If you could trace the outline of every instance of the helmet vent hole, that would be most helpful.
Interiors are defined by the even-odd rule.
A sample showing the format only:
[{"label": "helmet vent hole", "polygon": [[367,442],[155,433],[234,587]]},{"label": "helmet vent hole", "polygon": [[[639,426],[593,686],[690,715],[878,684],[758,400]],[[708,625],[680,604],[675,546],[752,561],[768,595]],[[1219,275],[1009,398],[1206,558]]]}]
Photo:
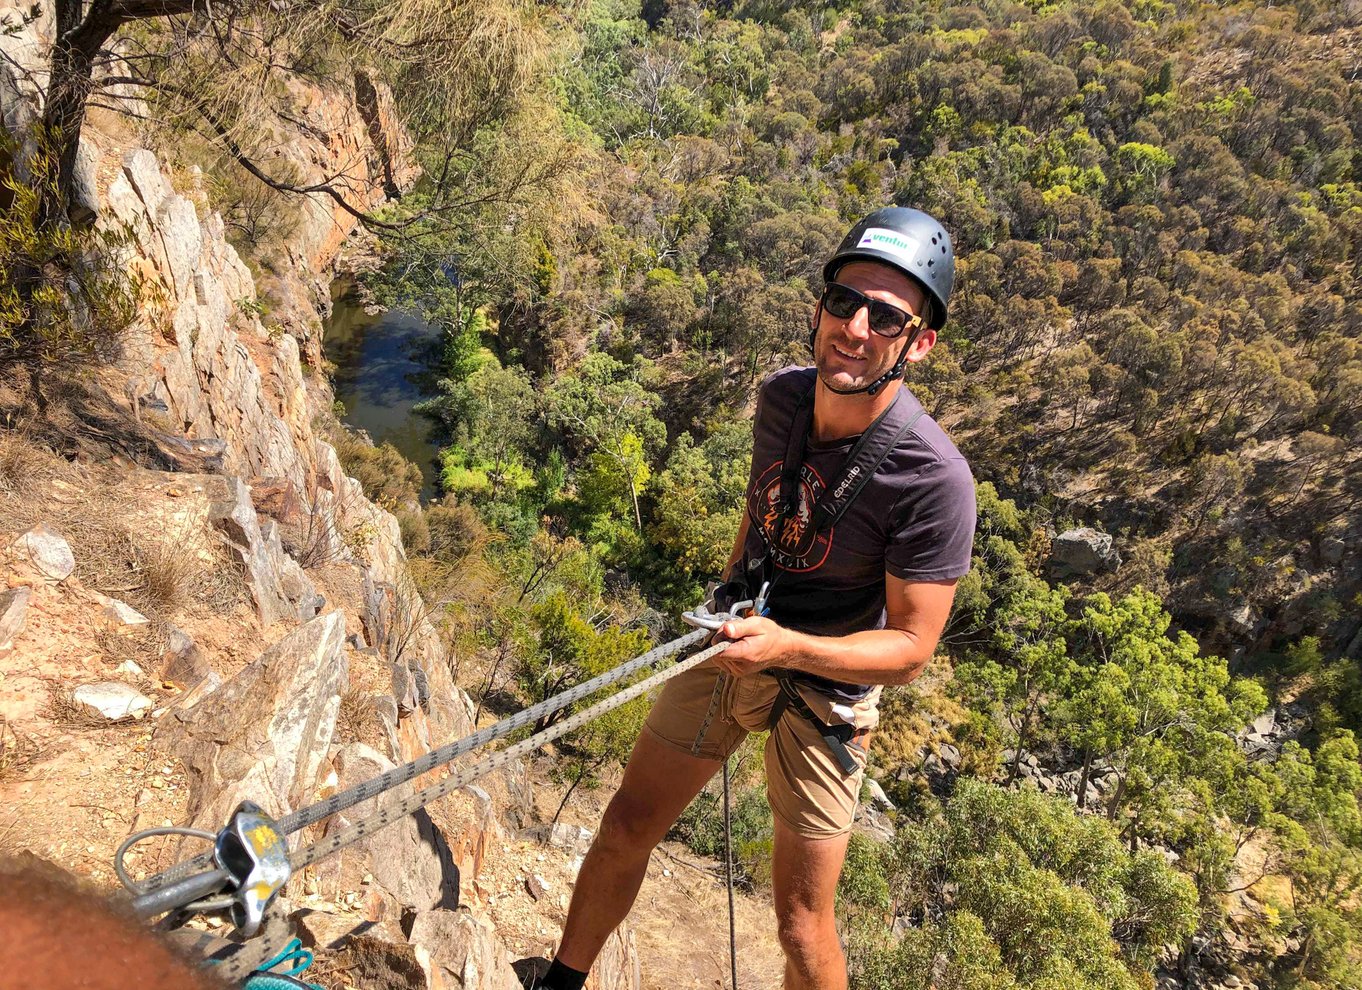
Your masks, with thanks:
[{"label": "helmet vent hole", "polygon": [[934,259],[929,259],[927,262],[928,267],[932,267],[934,264]]},{"label": "helmet vent hole", "polygon": [[945,245],[941,245],[941,252],[944,256],[947,253]]},{"label": "helmet vent hole", "polygon": [[938,239],[935,235],[934,237],[933,235],[932,240],[933,245],[937,244],[938,243]]}]

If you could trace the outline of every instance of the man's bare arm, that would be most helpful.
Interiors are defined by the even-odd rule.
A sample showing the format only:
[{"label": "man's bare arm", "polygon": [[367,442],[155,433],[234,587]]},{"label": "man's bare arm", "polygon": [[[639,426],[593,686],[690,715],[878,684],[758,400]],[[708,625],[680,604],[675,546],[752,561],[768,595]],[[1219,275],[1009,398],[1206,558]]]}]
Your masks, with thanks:
[{"label": "man's bare arm", "polygon": [[886,574],[886,628],[837,637],[815,636],[787,629],[766,618],[753,618],[725,623],[722,634],[735,641],[716,661],[733,675],[745,676],[774,665],[852,683],[907,684],[922,672],[936,648],[953,604],[957,581],[911,582]]}]

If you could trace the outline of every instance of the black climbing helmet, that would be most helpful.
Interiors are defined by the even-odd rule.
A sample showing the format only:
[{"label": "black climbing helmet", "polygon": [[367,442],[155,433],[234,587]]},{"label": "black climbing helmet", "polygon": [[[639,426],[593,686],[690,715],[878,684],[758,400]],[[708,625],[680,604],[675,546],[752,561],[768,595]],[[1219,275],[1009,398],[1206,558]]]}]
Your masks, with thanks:
[{"label": "black climbing helmet", "polygon": [[954,252],[950,237],[940,223],[923,211],[901,207],[886,207],[872,212],[851,229],[823,270],[824,282],[834,281],[838,271],[851,261],[866,260],[888,264],[920,283],[933,302],[928,325],[937,331],[945,324],[954,278]]}]

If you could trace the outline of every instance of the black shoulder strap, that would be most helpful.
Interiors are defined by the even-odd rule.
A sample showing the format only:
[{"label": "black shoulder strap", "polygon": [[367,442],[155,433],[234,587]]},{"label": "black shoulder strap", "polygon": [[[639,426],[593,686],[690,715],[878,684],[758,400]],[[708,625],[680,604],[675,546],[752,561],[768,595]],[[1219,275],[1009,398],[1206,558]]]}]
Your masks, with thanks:
[{"label": "black shoulder strap", "polygon": [[904,391],[900,390],[895,401],[862,435],[849,454],[835,483],[824,491],[813,509],[812,523],[818,533],[834,525],[839,521],[874,475],[887,456],[926,412],[921,408],[911,411]]},{"label": "black shoulder strap", "polygon": [[[914,404],[906,390],[901,389],[889,407],[877,417],[851,448],[834,483],[823,492],[812,511],[811,524],[815,532],[821,532],[837,523],[851,506],[887,456],[925,413],[922,408],[912,409]],[[777,531],[777,538],[797,509],[800,477],[812,421],[816,375],[810,375],[808,385],[798,398],[789,433],[781,477],[781,516]]]},{"label": "black shoulder strap", "polygon": [[790,426],[786,451],[782,466],[781,486],[780,490],[782,513],[781,530],[797,506],[799,481],[808,438],[811,430],[816,382],[816,373],[809,376],[807,387],[798,398]]}]

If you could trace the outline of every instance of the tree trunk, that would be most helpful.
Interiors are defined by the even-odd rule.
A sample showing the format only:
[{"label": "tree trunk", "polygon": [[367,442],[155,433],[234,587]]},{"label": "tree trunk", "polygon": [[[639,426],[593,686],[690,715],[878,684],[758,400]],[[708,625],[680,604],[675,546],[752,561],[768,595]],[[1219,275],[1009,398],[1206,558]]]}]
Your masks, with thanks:
[{"label": "tree trunk", "polygon": [[1084,809],[1086,805],[1086,792],[1089,780],[1093,756],[1092,751],[1085,751],[1084,759],[1076,793],[1076,805],[1079,810]]},{"label": "tree trunk", "polygon": [[1127,775],[1123,773],[1118,776],[1118,784],[1115,792],[1107,808],[1107,816],[1109,820],[1114,821],[1119,810],[1120,804],[1126,788]]},{"label": "tree trunk", "polygon": [[72,199],[81,132],[92,82],[93,58],[123,23],[123,18],[110,10],[108,0],[96,0],[89,14],[84,16],[82,0],[57,0],[55,14],[55,40],[51,57],[50,76],[42,122],[43,129],[58,159],[57,188],[42,190],[38,220],[41,226],[89,218],[72,216]]}]

